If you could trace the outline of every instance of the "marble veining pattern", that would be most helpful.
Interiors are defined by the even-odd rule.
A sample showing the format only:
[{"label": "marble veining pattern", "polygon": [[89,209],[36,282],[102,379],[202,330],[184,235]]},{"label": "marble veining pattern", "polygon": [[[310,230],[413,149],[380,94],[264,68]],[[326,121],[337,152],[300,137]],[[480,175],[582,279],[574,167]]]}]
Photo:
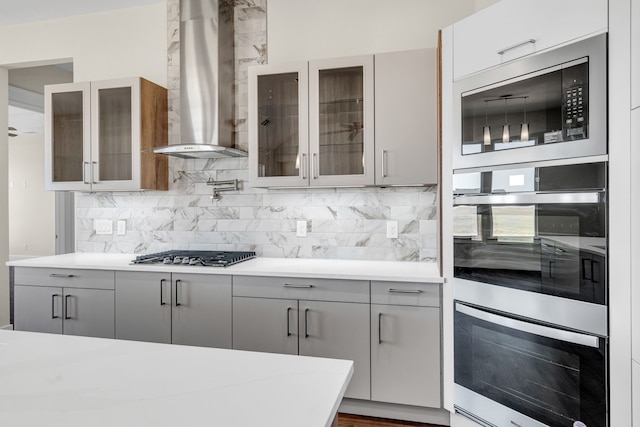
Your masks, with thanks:
[{"label": "marble veining pattern", "polygon": [[[270,190],[251,188],[248,179],[248,163],[246,158],[213,159],[188,159],[170,158],[170,187],[168,192],[101,193],[76,193],[76,251],[81,252],[141,253],[173,249],[216,250],[254,250],[261,256],[287,258],[319,258],[381,260],[423,261],[437,260],[437,187],[301,189]],[[266,0],[229,0],[234,2],[236,73],[235,139],[237,148],[247,149],[247,66],[267,63]],[[168,50],[167,54],[169,103],[169,143],[179,143],[179,34],[179,0],[168,0]],[[223,193],[220,200],[211,200],[211,189],[205,184],[208,179],[216,180],[239,179],[242,183],[240,192]],[[125,235],[97,235],[93,227],[94,219],[110,219],[114,221],[125,220],[127,230]],[[386,237],[386,224],[388,220],[398,221],[399,237],[393,240]],[[308,237],[296,237],[297,220],[307,220]]]}]

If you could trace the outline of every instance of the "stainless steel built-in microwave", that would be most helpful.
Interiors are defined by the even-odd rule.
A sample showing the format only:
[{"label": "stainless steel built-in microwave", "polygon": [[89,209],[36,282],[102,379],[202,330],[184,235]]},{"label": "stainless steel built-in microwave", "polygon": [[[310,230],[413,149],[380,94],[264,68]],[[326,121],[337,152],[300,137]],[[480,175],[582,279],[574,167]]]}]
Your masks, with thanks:
[{"label": "stainless steel built-in microwave", "polygon": [[461,111],[456,117],[460,138],[454,149],[453,162],[454,169],[459,169],[601,155],[607,154],[607,37],[603,34],[559,48],[515,61],[461,80],[455,84],[454,111]]}]

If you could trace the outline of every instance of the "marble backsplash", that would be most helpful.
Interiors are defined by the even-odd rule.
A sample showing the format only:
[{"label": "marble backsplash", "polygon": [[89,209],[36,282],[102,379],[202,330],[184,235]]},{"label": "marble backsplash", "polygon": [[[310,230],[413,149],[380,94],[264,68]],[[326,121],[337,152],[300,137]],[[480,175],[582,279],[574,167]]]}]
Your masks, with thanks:
[{"label": "marble backsplash", "polygon": [[[254,250],[261,256],[276,257],[325,258],[420,261],[437,260],[438,249],[437,187],[300,189],[292,190],[269,190],[250,188],[247,158],[192,160],[170,158],[170,188],[169,192],[101,193],[76,193],[76,251],[83,252],[147,253],[173,249]],[[267,61],[266,28],[266,0],[232,0],[235,9],[236,103],[236,147],[247,149],[247,67]],[[179,142],[179,0],[168,0],[168,46],[169,131],[170,144]],[[94,219],[111,219],[114,223],[119,220],[126,221],[126,235],[96,235],[94,228]],[[209,180],[241,180],[241,191],[223,193],[220,200],[211,200],[211,188],[205,184]],[[386,237],[386,220],[398,220],[399,238],[392,239]],[[308,221],[308,237],[296,237],[297,220]]]}]

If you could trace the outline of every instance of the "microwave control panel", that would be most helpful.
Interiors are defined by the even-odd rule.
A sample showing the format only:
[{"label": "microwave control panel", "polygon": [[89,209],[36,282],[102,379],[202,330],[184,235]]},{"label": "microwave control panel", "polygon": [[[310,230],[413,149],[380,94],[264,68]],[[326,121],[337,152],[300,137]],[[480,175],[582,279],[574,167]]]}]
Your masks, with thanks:
[{"label": "microwave control panel", "polygon": [[585,99],[586,91],[583,84],[578,84],[565,89],[564,98],[564,127],[566,131],[566,135],[567,139],[580,139],[585,137],[586,119],[586,106]]}]

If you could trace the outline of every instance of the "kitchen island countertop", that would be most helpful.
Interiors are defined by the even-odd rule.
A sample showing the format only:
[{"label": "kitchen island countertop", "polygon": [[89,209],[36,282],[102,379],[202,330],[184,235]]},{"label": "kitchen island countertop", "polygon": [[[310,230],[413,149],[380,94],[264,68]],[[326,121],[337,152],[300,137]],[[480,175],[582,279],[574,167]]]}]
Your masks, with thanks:
[{"label": "kitchen island countertop", "polygon": [[118,340],[0,330],[0,417],[2,425],[30,427],[123,426],[149,427],[178,426],[205,426],[326,427],[332,424],[353,371],[353,362],[341,360]]},{"label": "kitchen island countertop", "polygon": [[17,261],[9,261],[7,265],[17,267],[34,267],[111,270],[215,274],[247,276],[294,277],[389,281],[442,283],[442,279],[437,263],[426,262],[380,261],[288,258],[273,258],[259,257],[224,268],[154,264],[130,264],[136,254],[84,253],[72,253],[45,257],[30,258]]}]

